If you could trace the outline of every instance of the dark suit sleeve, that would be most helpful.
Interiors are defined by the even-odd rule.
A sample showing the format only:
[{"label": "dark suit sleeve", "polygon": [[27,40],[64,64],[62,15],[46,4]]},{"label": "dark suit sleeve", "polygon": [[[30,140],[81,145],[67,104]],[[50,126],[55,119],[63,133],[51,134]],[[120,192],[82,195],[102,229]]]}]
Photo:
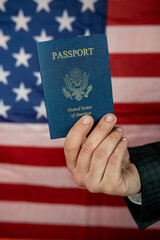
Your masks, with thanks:
[{"label": "dark suit sleeve", "polygon": [[147,145],[130,148],[128,149],[130,154],[131,159],[132,161],[135,165],[136,166],[140,176],[141,184],[142,201],[142,205],[137,205],[133,203],[126,197],[124,197],[124,198],[129,209],[138,226],[141,230],[154,223],[160,220],[160,142],[155,142],[157,143],[147,144]]}]

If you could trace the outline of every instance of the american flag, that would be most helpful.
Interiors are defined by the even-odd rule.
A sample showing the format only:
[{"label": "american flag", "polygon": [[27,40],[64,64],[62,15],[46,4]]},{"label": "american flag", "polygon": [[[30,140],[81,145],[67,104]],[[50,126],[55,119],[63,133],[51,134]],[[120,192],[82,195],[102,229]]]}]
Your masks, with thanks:
[{"label": "american flag", "polygon": [[160,120],[160,8],[160,0],[31,0],[0,0],[0,238],[70,239],[102,240],[107,239],[158,239],[160,232],[160,222],[156,223],[141,232],[136,225],[122,197],[110,196],[102,194],[92,194],[76,186],[71,175],[67,170],[63,150],[64,139],[50,140],[43,94],[36,49],[36,41],[45,41],[60,38],[105,33],[107,34],[109,47],[115,113],[118,118],[118,122],[125,130],[125,135],[129,140],[130,146],[135,146],[159,140]]}]

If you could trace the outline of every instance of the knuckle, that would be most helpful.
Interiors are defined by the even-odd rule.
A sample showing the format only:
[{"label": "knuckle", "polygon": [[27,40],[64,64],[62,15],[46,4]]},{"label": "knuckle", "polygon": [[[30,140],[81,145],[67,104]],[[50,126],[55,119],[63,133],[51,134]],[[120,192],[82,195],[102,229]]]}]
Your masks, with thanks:
[{"label": "knuckle", "polygon": [[107,194],[110,195],[116,195],[117,193],[117,187],[113,182],[109,182],[111,183],[104,185],[104,183],[101,187],[102,191]]},{"label": "knuckle", "polygon": [[89,182],[86,184],[86,186],[87,190],[92,193],[96,193],[97,192],[97,188],[96,187],[93,183]]},{"label": "knuckle", "polygon": [[77,185],[81,187],[83,186],[83,179],[81,175],[79,174],[75,174],[74,176],[74,180]]},{"label": "knuckle", "polygon": [[107,158],[106,157],[107,153],[105,148],[99,147],[95,150],[94,154],[95,158],[100,160],[101,159]]},{"label": "knuckle", "polygon": [[106,194],[111,195],[113,190],[111,184],[109,183],[110,184],[104,183],[102,183],[100,187],[101,191]]},{"label": "knuckle", "polygon": [[81,151],[85,153],[90,154],[92,153],[94,149],[92,144],[91,143],[87,143],[87,141],[83,143],[85,144],[82,145]]}]

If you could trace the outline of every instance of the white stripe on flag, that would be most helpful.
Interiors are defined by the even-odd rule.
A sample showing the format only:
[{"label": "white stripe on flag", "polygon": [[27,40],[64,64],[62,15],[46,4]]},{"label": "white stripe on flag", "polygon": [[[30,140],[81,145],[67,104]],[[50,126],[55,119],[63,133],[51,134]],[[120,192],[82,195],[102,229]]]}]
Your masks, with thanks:
[{"label": "white stripe on flag", "polygon": [[151,143],[155,142],[160,141],[160,125],[154,125],[150,124],[152,125],[122,125],[122,126],[124,129],[124,135],[128,138],[130,147],[135,146],[141,145],[149,143]]},{"label": "white stripe on flag", "polygon": [[[50,140],[48,125],[49,124],[23,124],[5,123],[1,123],[0,126],[0,145],[13,146],[21,146],[50,147],[54,148],[55,147],[63,147],[64,145],[64,138],[60,139]],[[122,128],[123,126],[125,132],[125,136],[129,139],[129,146],[136,146],[153,142],[159,141],[160,139],[159,133],[160,131],[160,125],[155,125],[149,124],[151,125],[122,125]]]},{"label": "white stripe on flag", "polygon": [[107,26],[106,29],[106,33],[108,38],[109,52],[112,53],[160,53],[160,25],[155,26],[151,25],[142,25],[140,26]]},{"label": "white stripe on flag", "polygon": [[[45,224],[73,226],[99,226],[108,227],[133,228],[137,228],[137,227],[127,208],[128,207],[115,207],[93,206],[87,206],[55,204],[29,203],[4,201],[0,201],[0,222],[21,223],[21,222],[26,223],[35,224],[33,223],[40,224]],[[160,229],[160,223],[157,223],[149,227],[151,229]]]},{"label": "white stripe on flag", "polygon": [[37,186],[46,186],[50,187],[67,188],[77,188],[77,186],[74,182],[73,177],[66,167],[54,167],[48,166],[50,167],[34,166],[28,166],[24,165],[12,164],[0,163],[0,183],[21,184],[27,184]]},{"label": "white stripe on flag", "polygon": [[27,124],[7,123],[1,123],[0,126],[0,145],[23,146],[28,146],[47,147],[63,147],[64,145],[64,138],[52,140],[50,138],[48,124]]},{"label": "white stripe on flag", "polygon": [[151,78],[147,77],[112,77],[113,96],[114,102],[119,103],[119,102],[128,103],[135,103],[135,102],[139,103],[143,103],[160,102],[160,78],[158,77]]}]

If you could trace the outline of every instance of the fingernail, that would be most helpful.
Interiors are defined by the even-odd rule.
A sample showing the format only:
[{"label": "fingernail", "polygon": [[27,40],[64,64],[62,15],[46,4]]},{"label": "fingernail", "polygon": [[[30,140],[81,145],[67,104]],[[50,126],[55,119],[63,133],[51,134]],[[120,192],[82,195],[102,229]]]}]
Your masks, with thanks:
[{"label": "fingernail", "polygon": [[116,127],[115,130],[119,132],[122,132],[123,131],[122,128],[118,127]]},{"label": "fingernail", "polygon": [[86,124],[90,124],[91,122],[91,118],[89,116],[85,116],[84,118],[83,116],[83,123]]},{"label": "fingernail", "polygon": [[114,121],[114,117],[113,119],[112,115],[107,115],[105,119],[107,122],[110,122]]},{"label": "fingernail", "polygon": [[126,141],[128,139],[124,137],[123,136],[121,140],[124,141]]}]

